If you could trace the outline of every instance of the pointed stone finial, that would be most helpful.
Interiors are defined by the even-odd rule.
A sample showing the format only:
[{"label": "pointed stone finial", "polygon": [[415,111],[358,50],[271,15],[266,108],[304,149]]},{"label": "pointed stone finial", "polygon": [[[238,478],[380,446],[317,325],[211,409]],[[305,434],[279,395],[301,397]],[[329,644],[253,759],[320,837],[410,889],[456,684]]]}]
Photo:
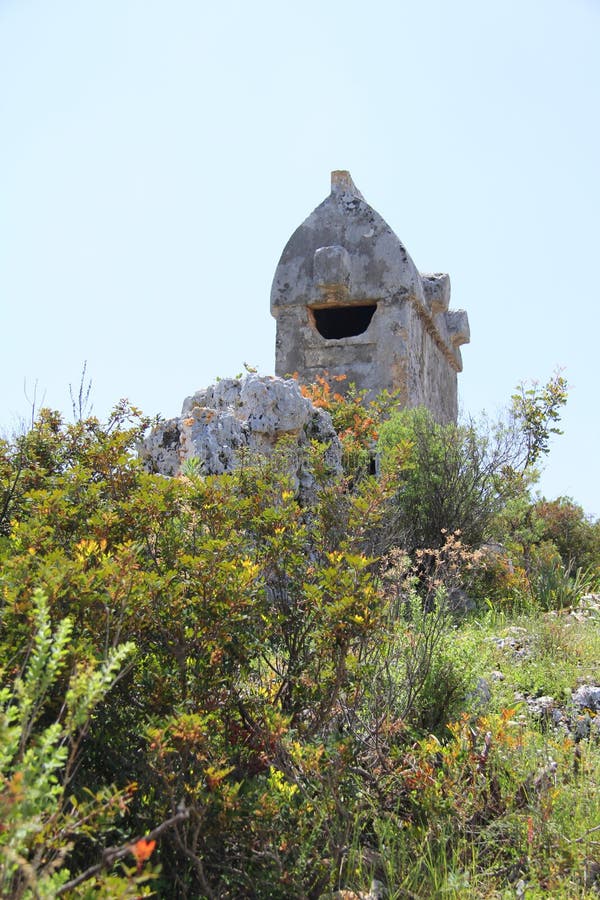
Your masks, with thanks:
[{"label": "pointed stone finial", "polygon": [[362,195],[355,185],[349,171],[343,170],[334,170],[331,174],[331,194],[339,194],[346,193],[364,200]]}]

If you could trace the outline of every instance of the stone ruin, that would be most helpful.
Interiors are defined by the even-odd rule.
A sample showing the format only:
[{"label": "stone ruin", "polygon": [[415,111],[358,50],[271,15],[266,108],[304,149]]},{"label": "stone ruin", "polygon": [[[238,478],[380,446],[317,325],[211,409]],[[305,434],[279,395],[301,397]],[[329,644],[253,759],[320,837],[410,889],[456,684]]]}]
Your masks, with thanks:
[{"label": "stone ruin", "polygon": [[283,437],[287,442],[289,471],[299,496],[305,500],[309,500],[315,483],[307,460],[306,449],[313,439],[323,445],[323,461],[332,475],[341,473],[341,446],[328,412],[314,406],[311,401],[303,396],[297,381],[250,374],[243,378],[223,379],[187,398],[183,404],[181,416],[162,422],[154,428],[138,451],[147,471],[169,476],[178,475],[187,460],[197,460],[200,474],[215,475],[232,471],[243,459],[258,453],[269,456]]},{"label": "stone ruin", "polygon": [[[325,460],[333,473],[341,470],[341,447],[328,414],[303,397],[298,383],[313,383],[318,375],[341,376],[372,396],[384,389],[397,391],[404,406],[426,405],[441,423],[457,420],[457,374],[462,368],[460,346],[469,341],[468,315],[462,310],[449,310],[450,278],[444,274],[420,275],[399,239],[381,217],[364,200],[347,171],[332,172],[332,193],[291,236],[276,270],[271,295],[271,311],[277,320],[276,371],[279,377],[250,375],[242,379],[225,379],[185,399],[181,416],[158,424],[139,451],[147,470],[167,475],[178,475],[187,460],[196,459],[203,475],[220,474],[233,470],[249,452],[269,454],[284,435],[291,450],[291,473],[301,496],[309,497],[312,487],[304,449],[312,439],[325,446]],[[294,373],[298,381],[284,378]]]},{"label": "stone ruin", "polygon": [[346,170],[332,172],[331,193],[298,228],[287,243],[276,270],[271,293],[271,311],[277,321],[275,372],[281,376],[296,375],[301,383],[314,383],[319,375],[339,376],[374,395],[382,389],[399,391],[401,404],[411,407],[425,404],[440,423],[457,421],[457,373],[462,370],[460,346],[470,340],[468,317],[464,310],[449,310],[450,282],[448,274],[420,274],[403,245],[381,216],[367,204]]}]

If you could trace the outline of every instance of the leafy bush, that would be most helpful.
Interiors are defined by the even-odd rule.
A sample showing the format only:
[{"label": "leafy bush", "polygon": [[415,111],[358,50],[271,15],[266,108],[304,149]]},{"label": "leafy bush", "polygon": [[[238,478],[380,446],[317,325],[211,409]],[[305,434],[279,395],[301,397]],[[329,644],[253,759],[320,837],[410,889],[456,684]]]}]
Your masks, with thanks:
[{"label": "leafy bush", "polygon": [[511,612],[526,609],[531,605],[531,594],[529,578],[525,569],[514,561],[514,556],[509,554],[504,547],[496,547],[492,544],[484,549],[475,573],[471,583],[471,591],[479,600],[482,609],[484,601],[498,611]]},{"label": "leafy bush", "polygon": [[[67,663],[72,627],[70,619],[63,619],[52,634],[46,596],[38,589],[32,597],[35,633],[25,671],[0,690],[0,809],[2,824],[0,831],[0,890],[5,897],[55,896],[70,878],[65,862],[77,839],[84,837],[96,840],[127,807],[128,793],[108,788],[84,799],[71,792],[71,784],[75,770],[81,761],[81,748],[93,711],[114,684],[125,661],[133,654],[133,644],[126,643],[111,651],[101,666],[80,664],[68,680],[60,716],[48,724],[42,722],[50,691],[56,686]],[[126,878],[118,895],[125,896],[131,883]]]},{"label": "leafy bush", "polygon": [[302,394],[311,400],[315,406],[325,409],[331,415],[334,427],[342,443],[344,471],[354,481],[360,481],[364,476],[375,473],[375,451],[381,425],[398,406],[399,394],[385,390],[372,399],[367,400],[368,390],[358,390],[354,384],[346,384],[346,375],[335,376],[330,380],[326,372],[323,376],[318,376],[314,385],[301,385]]},{"label": "leafy bush", "polygon": [[573,572],[570,565],[565,566],[558,552],[552,543],[545,543],[536,548],[531,561],[530,587],[534,600],[542,610],[561,609],[577,605],[583,595],[597,589],[600,582],[599,578],[590,571],[585,571],[579,568]]},{"label": "leafy bush", "polygon": [[[106,424],[81,416],[70,426],[57,414],[43,410],[30,432],[1,447],[0,650],[7,692],[2,695],[6,747],[23,743],[20,710],[36,670],[38,704],[23,750],[8,753],[0,794],[9,828],[0,829],[0,846],[21,848],[3,858],[5,890],[26,895],[121,896],[207,897],[316,898],[342,888],[365,890],[375,877],[391,896],[487,896],[512,889],[513,873],[539,888],[574,896],[598,797],[589,787],[585,811],[573,769],[574,749],[568,741],[548,750],[535,728],[522,729],[504,703],[514,687],[545,682],[553,647],[564,647],[577,673],[576,649],[547,629],[537,643],[532,665],[499,687],[484,710],[475,686],[488,672],[497,645],[484,639],[484,619],[457,619],[454,607],[481,564],[471,544],[500,527],[495,511],[509,495],[527,534],[530,564],[540,539],[518,463],[544,449],[541,431],[530,443],[473,429],[434,425],[421,410],[384,420],[394,405],[389,396],[377,407],[351,391],[340,395],[320,384],[314,389],[334,415],[347,445],[345,477],[333,481],[322,465],[319,446],[308,453],[318,486],[310,506],[300,504],[287,474],[287,450],[283,443],[271,458],[249,458],[231,475],[207,478],[195,464],[172,480],[145,473],[134,452],[148,420],[122,403]],[[551,754],[559,769],[558,793],[536,787],[535,780]],[[106,694],[113,659],[132,643],[136,655]],[[577,759],[579,778],[598,767],[591,745]],[[380,439],[383,477],[369,475],[374,442]],[[28,801],[16,777],[28,759],[22,782],[46,786]],[[491,583],[501,597],[506,572]],[[466,534],[452,533],[447,523],[465,524]],[[36,619],[40,639],[32,646],[31,623]]]},{"label": "leafy bush", "polygon": [[[425,408],[397,412],[381,427],[378,445],[383,472],[397,469],[397,486],[389,521],[389,539],[413,553],[418,548],[442,546],[445,532],[460,532],[464,541],[471,546],[479,546],[488,536],[491,523],[504,501],[503,484],[500,478],[501,468],[509,462],[509,454],[504,444],[477,430],[474,426],[439,425]],[[398,447],[403,449],[399,468],[396,455]]]},{"label": "leafy bush", "polygon": [[[3,651],[7,658],[27,652],[26,617],[35,585],[42,584],[55,620],[68,615],[74,626],[70,652],[75,659],[106,654],[122,640],[134,640],[138,649],[137,665],[113,692],[86,738],[86,754],[75,775],[74,787],[100,789],[113,781],[124,787],[133,778],[140,786],[129,805],[132,830],[142,832],[168,817],[183,802],[189,818],[161,840],[164,878],[179,884],[182,858],[189,866],[180,890],[209,895],[236,877],[223,869],[223,855],[253,856],[247,845],[240,849],[240,822],[251,818],[268,779],[281,770],[282,744],[287,734],[300,733],[304,742],[323,738],[336,726],[340,697],[360,676],[363,649],[376,630],[383,605],[370,560],[352,549],[357,537],[334,539],[323,534],[329,514],[301,509],[289,484],[284,458],[249,462],[231,477],[207,478],[192,470],[178,480],[144,474],[131,452],[140,430],[127,428],[125,408],[121,424],[103,429],[94,419],[67,426],[54,417],[58,458],[61,439],[71,450],[59,465],[39,466],[32,450],[25,467],[36,475],[35,489],[23,491],[19,517],[12,519],[1,576],[4,605]],[[349,522],[361,518],[353,499],[345,505]],[[252,868],[236,889],[247,893]],[[356,506],[364,511],[365,495],[356,493]],[[73,851],[83,865],[84,849],[81,843]],[[37,438],[32,434],[26,447],[37,448]],[[45,430],[46,414],[38,426]],[[238,796],[241,781],[247,788]]]},{"label": "leafy bush", "polygon": [[513,397],[511,409],[505,419],[491,425],[485,418],[478,424],[438,424],[429,410],[421,408],[393,412],[379,429],[378,448],[382,470],[396,472],[397,488],[389,522],[390,540],[411,552],[420,547],[441,547],[444,532],[460,532],[466,544],[476,547],[492,535],[494,520],[509,500],[526,496],[530,480],[535,477],[533,467],[548,450],[550,435],[558,432],[559,411],[566,401],[566,381],[556,374],[545,386],[521,386]]},{"label": "leafy bush", "polygon": [[539,523],[540,540],[552,542],[559,552],[564,566],[572,570],[581,569],[594,569],[600,573],[600,522],[586,516],[582,507],[564,496],[552,501],[540,500],[534,504],[533,512]]}]

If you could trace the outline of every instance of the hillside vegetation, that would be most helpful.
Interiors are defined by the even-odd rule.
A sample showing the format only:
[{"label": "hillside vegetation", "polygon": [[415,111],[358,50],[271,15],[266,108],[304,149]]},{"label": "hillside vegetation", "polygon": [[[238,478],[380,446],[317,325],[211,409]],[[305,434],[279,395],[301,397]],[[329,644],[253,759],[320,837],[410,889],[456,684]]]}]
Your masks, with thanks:
[{"label": "hillside vegetation", "polygon": [[[425,410],[398,411],[389,394],[369,404],[352,388],[343,396],[324,379],[307,391],[315,403],[329,410],[344,447],[345,474],[336,478],[324,466],[321,446],[309,450],[318,488],[313,504],[301,506],[290,478],[285,441],[271,458],[246,458],[232,475],[208,476],[192,461],[176,479],[145,473],[135,449],[150,423],[137,410],[121,402],[106,423],[82,415],[72,423],[44,408],[26,433],[0,443],[0,895],[9,898],[67,897],[266,898],[594,897],[600,884],[600,738],[593,701],[600,657],[600,527],[569,499],[534,499],[535,469],[547,451],[567,394],[559,375],[545,385],[519,388],[504,422],[438,426]],[[576,701],[583,686],[591,700]]]}]

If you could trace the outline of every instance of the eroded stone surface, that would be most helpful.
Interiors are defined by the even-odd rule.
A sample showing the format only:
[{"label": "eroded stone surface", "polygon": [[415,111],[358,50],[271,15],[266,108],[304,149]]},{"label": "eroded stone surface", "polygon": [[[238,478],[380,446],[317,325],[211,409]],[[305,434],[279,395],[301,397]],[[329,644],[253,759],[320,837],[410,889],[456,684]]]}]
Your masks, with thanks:
[{"label": "eroded stone surface", "polygon": [[[347,171],[332,172],[331,193],[293,234],[285,248],[276,271],[271,292],[271,312],[277,318],[276,373],[281,376],[296,373],[303,383],[312,383],[326,371],[331,376],[341,376],[374,394],[385,388],[398,391],[405,406],[426,405],[441,423],[457,420],[457,372],[462,370],[460,346],[470,340],[468,317],[463,310],[450,310],[450,278],[444,274],[420,275],[406,249],[382,217],[366,203]],[[326,315],[329,319],[324,329],[319,321]],[[373,314],[359,313],[369,306]]]},{"label": "eroded stone surface", "polygon": [[303,453],[310,441],[315,440],[325,445],[325,460],[333,474],[341,472],[341,447],[328,413],[315,407],[310,400],[302,396],[299,386],[294,380],[251,374],[241,379],[224,379],[186,398],[183,404],[181,416],[161,423],[153,430],[140,449],[140,456],[149,471],[171,476],[178,474],[186,460],[197,459],[202,473],[207,475],[228,473],[238,465],[244,452],[258,452],[269,455],[283,436],[289,438],[291,473],[299,490],[305,494],[312,489],[312,478]]}]

